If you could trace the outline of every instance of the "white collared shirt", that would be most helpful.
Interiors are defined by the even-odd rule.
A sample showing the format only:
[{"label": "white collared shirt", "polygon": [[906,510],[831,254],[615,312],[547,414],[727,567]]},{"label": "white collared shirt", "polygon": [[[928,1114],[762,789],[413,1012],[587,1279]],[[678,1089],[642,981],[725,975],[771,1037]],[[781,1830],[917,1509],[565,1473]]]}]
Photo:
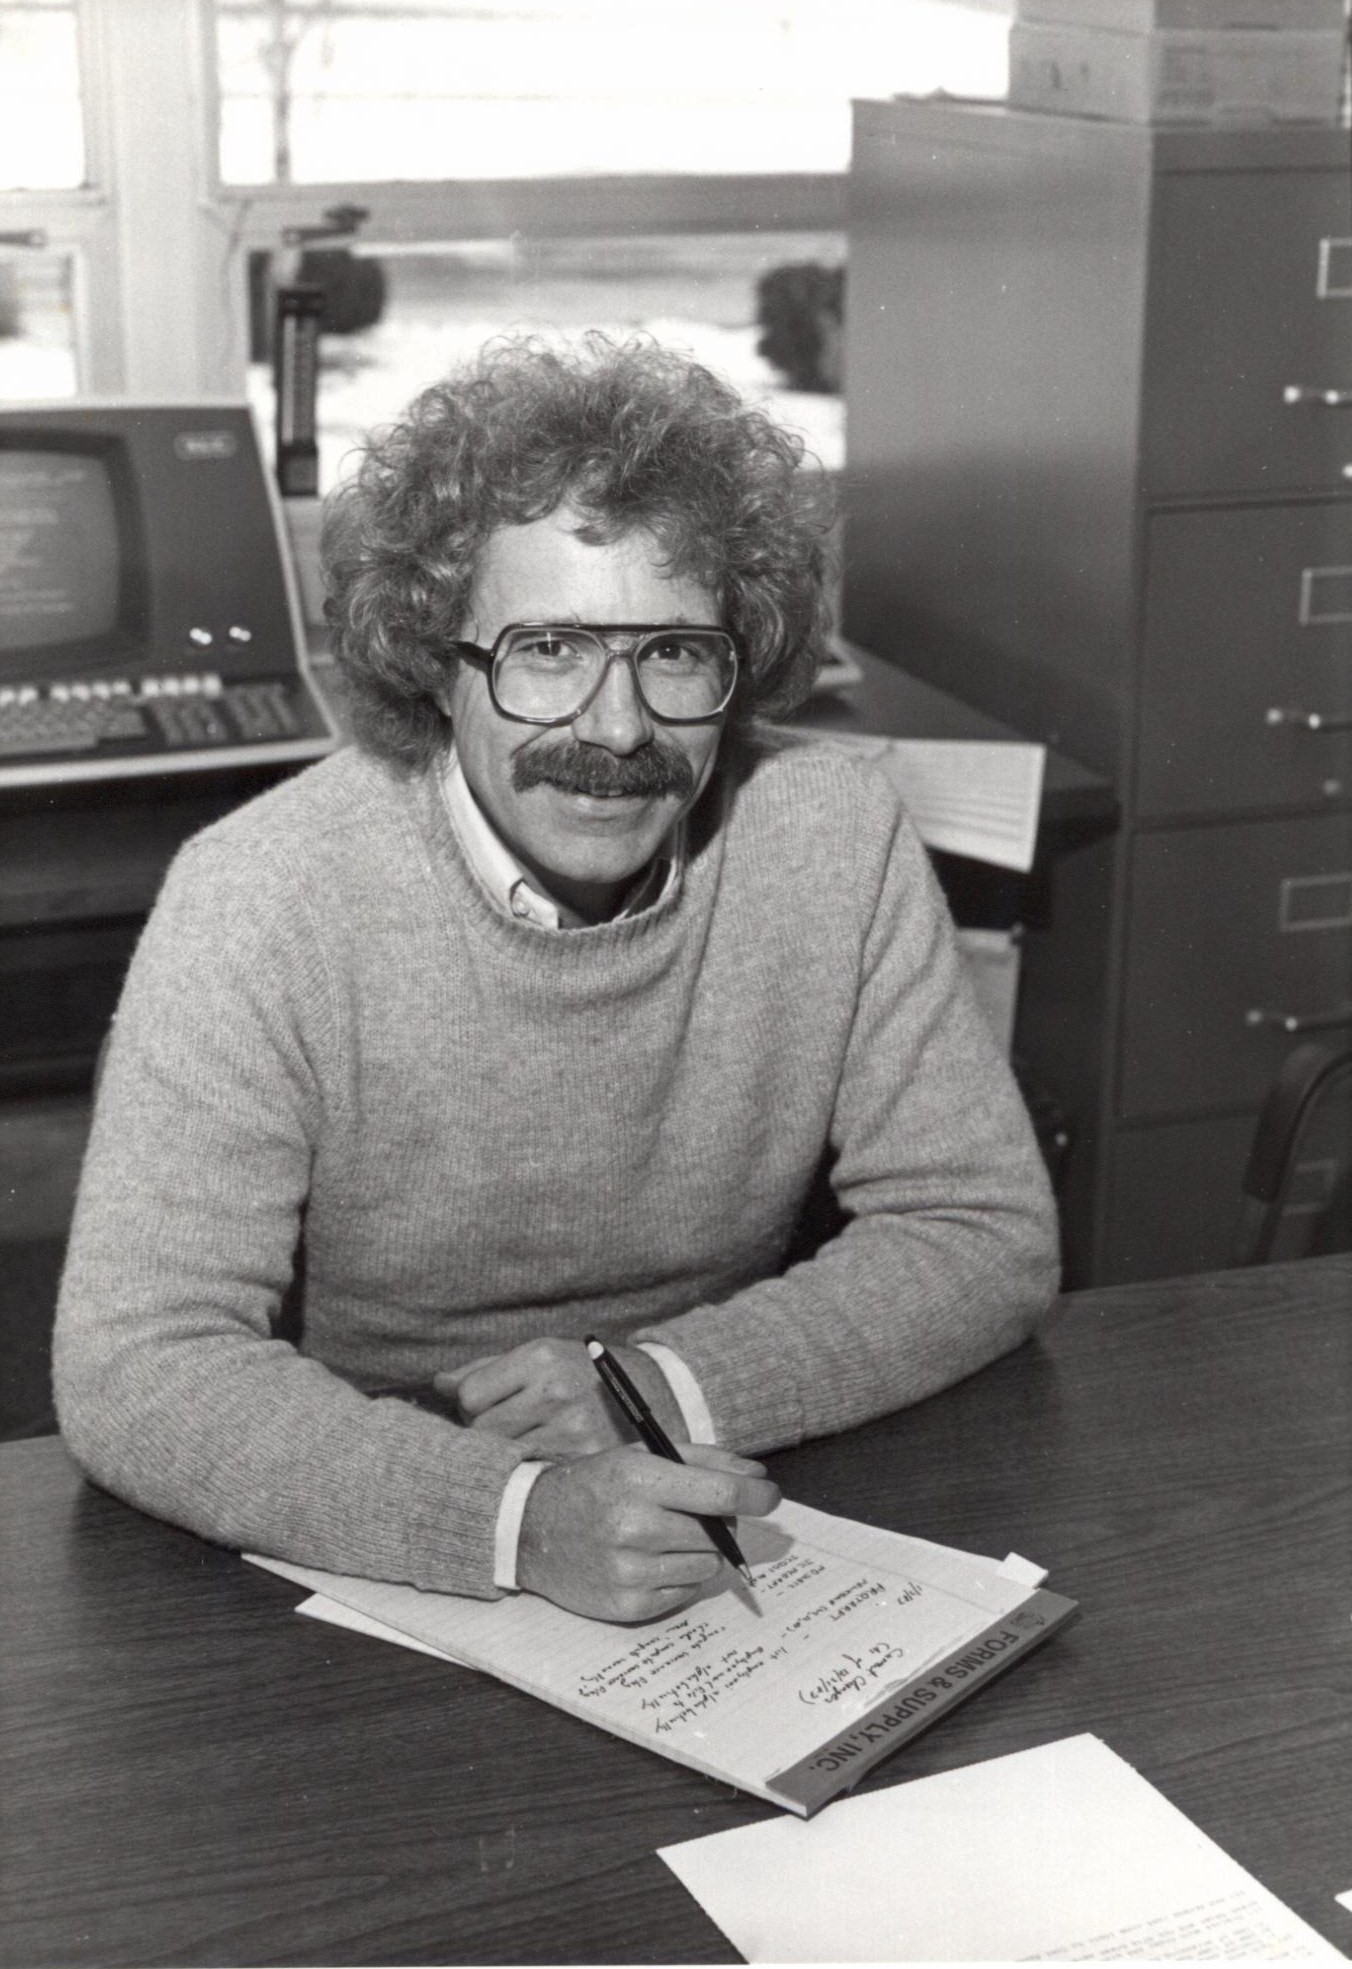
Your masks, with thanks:
[{"label": "white collared shirt", "polygon": [[[456,837],[472,869],[490,900],[508,915],[554,932],[577,928],[584,920],[541,888],[504,843],[473,794],[452,745],[441,777],[443,796]],[[501,1500],[495,1530],[494,1585],[516,1590],[516,1565],[521,1523],[531,1487],[548,1464],[527,1460],[511,1472]],[[712,1444],[717,1440],[711,1414],[695,1376],[674,1351],[655,1343],[639,1343],[662,1371],[692,1443]],[[648,867],[639,876],[616,914],[616,920],[633,915],[665,898],[683,877],[685,853],[684,820],[677,823]]]}]

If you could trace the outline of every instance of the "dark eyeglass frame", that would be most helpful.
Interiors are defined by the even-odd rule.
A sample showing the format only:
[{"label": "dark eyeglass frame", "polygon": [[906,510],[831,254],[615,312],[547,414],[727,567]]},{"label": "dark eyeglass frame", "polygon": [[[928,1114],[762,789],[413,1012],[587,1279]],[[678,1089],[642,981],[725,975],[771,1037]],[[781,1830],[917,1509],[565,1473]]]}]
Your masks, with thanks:
[{"label": "dark eyeglass frame", "polygon": [[[446,644],[447,651],[464,659],[486,674],[493,707],[507,720],[543,727],[571,724],[585,713],[602,689],[614,662],[622,661],[628,664],[638,698],[650,716],[663,725],[690,726],[711,723],[725,716],[740,679],[741,656],[734,636],[720,625],[687,623],[669,624],[551,622],[530,620],[506,624],[489,648],[462,639]],[[498,660],[506,638],[524,630],[589,633],[607,647],[608,639],[622,634],[635,638],[628,649],[608,651],[608,659],[592,689],[577,708],[564,715],[544,718],[510,710],[500,702],[496,682]],[[718,635],[726,641],[732,664],[732,676],[726,697],[716,710],[690,717],[678,717],[658,711],[646,698],[636,658],[648,642],[688,630],[695,630]]]}]

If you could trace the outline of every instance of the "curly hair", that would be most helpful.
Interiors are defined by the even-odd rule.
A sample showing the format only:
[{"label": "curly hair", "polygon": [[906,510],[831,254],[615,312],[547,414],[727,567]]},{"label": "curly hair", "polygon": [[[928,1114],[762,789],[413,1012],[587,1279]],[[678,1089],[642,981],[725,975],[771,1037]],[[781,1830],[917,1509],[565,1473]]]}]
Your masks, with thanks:
[{"label": "curly hair", "polygon": [[355,737],[365,748],[406,771],[428,767],[447,741],[447,721],[438,704],[455,660],[446,647],[463,633],[480,552],[495,530],[548,516],[566,503],[580,514],[583,539],[604,543],[640,530],[653,535],[671,574],[696,578],[714,595],[743,656],[743,674],[731,716],[784,716],[806,695],[821,657],[827,624],[827,503],[799,469],[803,445],[705,368],[642,337],[619,342],[594,331],[570,348],[525,335],[494,341],[462,371],[422,392],[398,422],[369,440],[357,472],[332,495],[325,516],[322,551],[328,594],[326,608]]}]

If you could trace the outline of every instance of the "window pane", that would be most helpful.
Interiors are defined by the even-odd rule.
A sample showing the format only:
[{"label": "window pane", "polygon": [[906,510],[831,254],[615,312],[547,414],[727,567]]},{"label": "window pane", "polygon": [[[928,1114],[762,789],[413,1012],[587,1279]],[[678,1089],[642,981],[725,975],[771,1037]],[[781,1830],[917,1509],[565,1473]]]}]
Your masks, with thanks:
[{"label": "window pane", "polygon": [[72,263],[70,255],[29,251],[0,255],[0,399],[36,400],[74,396],[77,385],[72,299]]},{"label": "window pane", "polygon": [[551,177],[603,173],[760,173],[841,171],[848,163],[851,97],[907,90],[999,96],[1007,78],[1007,21],[1002,15],[935,0],[574,0],[241,0],[217,0],[222,178],[227,183],[388,181],[397,179]]},{"label": "window pane", "polygon": [[75,0],[0,0],[0,189],[65,189],[79,186],[84,181],[85,163],[81,114]]},{"label": "window pane", "polygon": [[[596,326],[621,334],[641,329],[705,362],[799,433],[822,465],[838,470],[844,458],[843,406],[839,391],[840,272],[845,255],[844,235],[736,235],[587,240],[467,242],[436,252],[368,249],[348,270],[377,261],[385,292],[378,322],[347,332],[322,335],[318,410],[321,490],[330,489],[365,432],[395,416],[416,393],[495,335],[516,327],[568,335]],[[329,296],[334,317],[345,303],[355,321],[372,302],[371,274],[355,274],[345,291],[339,270]],[[273,406],[271,368],[261,361],[251,368],[251,391],[265,429],[272,429]],[[757,351],[763,340],[777,361]]]}]

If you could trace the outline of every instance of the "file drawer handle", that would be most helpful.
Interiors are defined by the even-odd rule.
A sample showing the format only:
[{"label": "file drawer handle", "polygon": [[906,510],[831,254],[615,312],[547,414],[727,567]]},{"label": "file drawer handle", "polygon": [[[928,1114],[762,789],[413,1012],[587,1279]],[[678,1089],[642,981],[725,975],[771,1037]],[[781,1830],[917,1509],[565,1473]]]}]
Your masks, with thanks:
[{"label": "file drawer handle", "polygon": [[1308,712],[1298,707],[1269,706],[1264,713],[1265,724],[1270,727],[1290,727],[1315,733],[1339,733],[1352,731],[1352,717],[1333,717],[1317,711]]},{"label": "file drawer handle", "polygon": [[1333,409],[1352,409],[1352,390],[1289,384],[1283,387],[1282,398],[1287,406],[1308,406]]},{"label": "file drawer handle", "polygon": [[1245,1014],[1245,1025],[1251,1028],[1273,1027],[1292,1035],[1321,1031],[1352,1024],[1352,1002],[1323,1013],[1298,1014],[1258,1007],[1248,1009]]},{"label": "file drawer handle", "polygon": [[1316,292],[1318,300],[1345,299],[1352,298],[1352,268],[1349,264],[1349,258],[1352,254],[1352,238],[1327,236],[1320,239],[1316,283]]}]

